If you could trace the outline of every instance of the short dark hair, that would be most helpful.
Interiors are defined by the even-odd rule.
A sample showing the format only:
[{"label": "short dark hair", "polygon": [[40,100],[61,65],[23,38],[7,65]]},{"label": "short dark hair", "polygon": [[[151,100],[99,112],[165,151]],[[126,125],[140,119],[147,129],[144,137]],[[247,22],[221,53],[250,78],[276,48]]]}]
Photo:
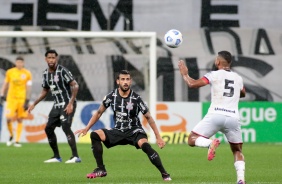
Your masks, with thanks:
[{"label": "short dark hair", "polygon": [[126,75],[130,75],[131,76],[130,72],[127,70],[122,70],[118,73],[117,78],[118,79],[120,78],[118,77],[122,74]]},{"label": "short dark hair", "polygon": [[57,54],[56,50],[53,49],[49,50],[45,53],[45,56],[46,58],[49,53],[54,54],[57,56],[58,56],[58,52]]},{"label": "short dark hair", "polygon": [[15,59],[18,60],[24,61],[24,58],[21,56],[19,56]]},{"label": "short dark hair", "polygon": [[230,52],[226,51],[220,51],[219,53],[218,51],[218,56],[219,56],[223,58],[230,64],[232,61],[232,56]]}]

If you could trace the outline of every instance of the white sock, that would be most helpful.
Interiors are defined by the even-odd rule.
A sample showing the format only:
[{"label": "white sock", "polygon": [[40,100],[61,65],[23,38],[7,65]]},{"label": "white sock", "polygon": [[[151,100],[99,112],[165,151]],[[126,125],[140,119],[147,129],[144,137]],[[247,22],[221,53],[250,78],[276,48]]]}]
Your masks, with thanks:
[{"label": "white sock", "polygon": [[243,161],[236,161],[234,164],[237,174],[237,182],[241,180],[244,181],[245,181],[245,162]]},{"label": "white sock", "polygon": [[212,140],[210,139],[209,139],[202,137],[198,137],[195,142],[195,145],[199,147],[205,147],[205,148],[209,147],[210,143],[211,145]]}]

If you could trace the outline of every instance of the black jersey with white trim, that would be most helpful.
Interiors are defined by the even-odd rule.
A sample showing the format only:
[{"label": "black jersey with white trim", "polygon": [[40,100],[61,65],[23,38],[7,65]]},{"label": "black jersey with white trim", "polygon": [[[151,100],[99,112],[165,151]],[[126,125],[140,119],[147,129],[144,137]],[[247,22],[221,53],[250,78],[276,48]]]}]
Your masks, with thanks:
[{"label": "black jersey with white trim", "polygon": [[149,110],[146,104],[145,104],[140,96],[132,90],[130,91],[129,96],[125,98],[120,96],[120,95],[117,88],[107,95],[106,95],[102,103],[107,109],[110,105],[114,113],[114,117],[115,127],[116,128],[120,130],[123,130],[135,128],[142,127],[140,120],[138,116],[139,112],[143,113],[141,114],[146,114]]},{"label": "black jersey with white trim", "polygon": [[70,84],[74,79],[70,71],[64,67],[60,65],[57,65],[56,70],[52,73],[47,69],[43,72],[42,79],[42,87],[50,90],[55,103],[54,105],[60,107],[64,107],[64,105],[68,103],[71,97],[71,89]]}]

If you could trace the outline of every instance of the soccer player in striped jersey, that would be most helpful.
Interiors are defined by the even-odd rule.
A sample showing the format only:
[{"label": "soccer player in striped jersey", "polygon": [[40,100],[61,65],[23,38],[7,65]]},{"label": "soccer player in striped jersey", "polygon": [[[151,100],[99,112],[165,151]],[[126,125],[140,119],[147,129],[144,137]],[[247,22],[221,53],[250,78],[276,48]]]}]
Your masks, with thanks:
[{"label": "soccer player in striped jersey", "polygon": [[[19,143],[23,127],[23,119],[27,117],[28,115],[27,111],[31,92],[32,80],[32,75],[30,71],[24,68],[24,57],[17,57],[15,63],[15,67],[11,68],[12,69],[7,70],[4,82],[1,89],[1,100],[0,104],[3,104],[4,98],[5,93],[7,92],[7,96],[6,100],[7,100],[5,112],[6,113],[7,123],[8,130],[10,134],[10,138],[7,142],[7,146],[10,146],[14,144],[15,147],[20,147],[23,145]],[[16,118],[17,124],[16,137],[14,143],[13,140],[14,135],[13,132],[13,122]]]},{"label": "soccer player in striped jersey", "polygon": [[242,137],[240,119],[238,109],[238,105],[240,97],[245,97],[245,89],[243,85],[242,77],[230,69],[232,57],[229,51],[219,51],[215,61],[215,65],[218,70],[210,72],[204,75],[204,77],[196,80],[190,77],[187,66],[185,64],[181,59],[178,64],[179,69],[182,76],[187,85],[191,88],[199,88],[210,84],[211,88],[211,103],[208,112],[205,116],[193,129],[188,138],[188,144],[193,147],[195,146],[200,147],[208,148],[208,160],[212,160],[215,156],[215,151],[221,142],[217,139],[208,139],[219,131],[225,135],[229,143],[234,156],[234,164],[237,174],[237,184],[245,184],[245,165],[244,156],[242,152]]},{"label": "soccer player in striped jersey", "polygon": [[159,148],[164,148],[165,143],[161,137],[154,120],[151,115],[148,108],[140,96],[131,89],[132,79],[130,73],[126,70],[122,70],[119,74],[116,81],[119,87],[115,89],[107,95],[105,97],[99,108],[93,115],[84,129],[77,130],[75,134],[84,136],[99,119],[105,110],[109,107],[111,107],[114,113],[115,126],[111,129],[101,129],[93,131],[90,135],[92,144],[92,151],[97,163],[97,168],[91,173],[87,174],[87,178],[105,177],[107,174],[102,156],[103,152],[103,148],[101,142],[108,148],[110,148],[119,145],[124,145],[128,144],[136,147],[136,149],[141,149],[146,154],[153,165],[159,170],[163,180],[167,181],[171,180],[170,176],[163,167],[159,154],[154,150],[148,142],[148,139],[146,133],[142,127],[140,120],[138,116],[139,112],[143,114],[147,120],[155,135]]},{"label": "soccer player in striped jersey", "polygon": [[45,59],[49,67],[43,72],[42,81],[42,91],[40,95],[29,108],[28,111],[32,111],[37,104],[46,97],[49,91],[50,91],[54,100],[54,104],[52,109],[49,115],[47,124],[45,130],[50,146],[54,154],[53,157],[45,161],[45,163],[58,162],[62,162],[57,143],[57,139],[55,133],[55,128],[61,126],[67,138],[70,147],[72,152],[72,156],[64,163],[77,163],[82,162],[78,155],[75,137],[71,129],[72,120],[76,109],[76,98],[79,88],[78,84],[69,70],[61,65],[58,64],[58,53],[54,50],[48,50],[45,54]]}]

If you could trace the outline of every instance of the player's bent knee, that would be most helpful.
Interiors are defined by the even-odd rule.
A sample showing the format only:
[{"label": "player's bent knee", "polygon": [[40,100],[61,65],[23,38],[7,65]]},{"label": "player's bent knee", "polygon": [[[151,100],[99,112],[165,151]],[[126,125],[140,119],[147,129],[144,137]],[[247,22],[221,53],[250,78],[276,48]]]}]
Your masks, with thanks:
[{"label": "player's bent knee", "polygon": [[188,145],[192,147],[196,146],[195,145],[195,140],[192,136],[190,137],[189,135],[188,140]]},{"label": "player's bent knee", "polygon": [[196,139],[200,136],[196,134],[192,132],[191,132],[188,137],[188,145],[192,147],[196,146],[195,145],[195,143]]},{"label": "player's bent knee", "polygon": [[50,126],[47,125],[45,128],[45,132],[47,136],[54,133],[54,129]]},{"label": "player's bent knee", "polygon": [[140,148],[141,148],[144,143],[148,143],[148,140],[146,138],[142,138],[138,140],[138,143],[137,143]]},{"label": "player's bent knee", "polygon": [[141,145],[141,149],[146,153],[151,149],[152,149],[150,144],[146,142]]},{"label": "player's bent knee", "polygon": [[91,132],[90,137],[92,141],[101,141],[101,139],[99,135],[95,132]]},{"label": "player's bent knee", "polygon": [[188,139],[188,144],[190,147],[194,147],[195,146],[195,142]]},{"label": "player's bent knee", "polygon": [[62,128],[64,132],[67,137],[70,136],[74,136],[74,135],[71,129],[70,124],[64,124],[63,123]]}]

